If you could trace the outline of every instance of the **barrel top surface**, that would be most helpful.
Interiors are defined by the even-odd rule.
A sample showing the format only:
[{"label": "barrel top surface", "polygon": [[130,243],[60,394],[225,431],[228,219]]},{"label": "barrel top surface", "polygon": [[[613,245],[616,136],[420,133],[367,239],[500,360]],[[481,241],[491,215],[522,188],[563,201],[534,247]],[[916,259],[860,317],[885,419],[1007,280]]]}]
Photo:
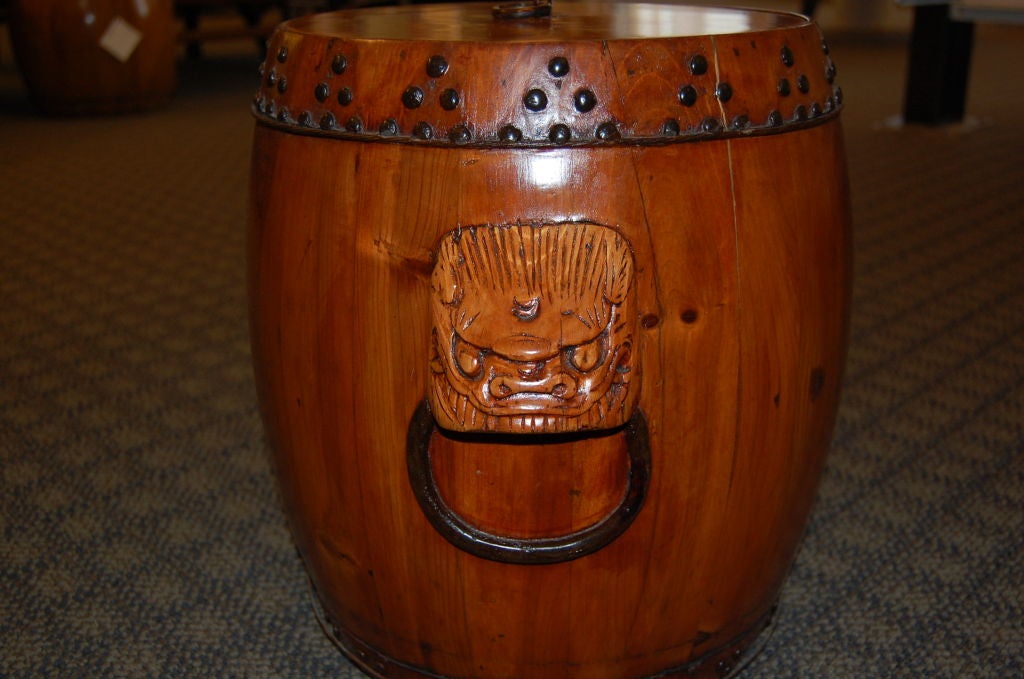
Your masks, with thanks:
[{"label": "barrel top surface", "polygon": [[307,16],[282,23],[269,42],[252,108],[259,122],[287,132],[349,140],[480,147],[549,147],[662,144],[781,133],[824,122],[836,116],[843,102],[834,64],[818,27],[803,15],[765,11],[696,7],[671,3],[555,0],[550,17],[496,18],[493,3],[438,4],[354,9]]},{"label": "barrel top surface", "polygon": [[735,34],[791,28],[807,24],[809,20],[800,15],[779,12],[647,2],[607,2],[556,0],[549,17],[516,19],[496,19],[494,9],[502,5],[493,2],[379,7],[309,15],[286,23],[288,30],[312,35],[353,40],[389,40],[479,42],[558,42],[648,39]]}]

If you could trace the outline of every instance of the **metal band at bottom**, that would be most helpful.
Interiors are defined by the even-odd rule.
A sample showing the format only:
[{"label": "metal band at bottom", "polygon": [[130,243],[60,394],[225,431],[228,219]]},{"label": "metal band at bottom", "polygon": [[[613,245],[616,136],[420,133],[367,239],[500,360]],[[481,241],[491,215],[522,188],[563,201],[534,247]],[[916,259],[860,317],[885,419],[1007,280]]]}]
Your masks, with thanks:
[{"label": "metal band at bottom", "polygon": [[642,507],[649,484],[651,459],[646,422],[640,410],[636,410],[624,428],[629,459],[629,468],[626,492],[618,507],[599,521],[579,531],[559,536],[536,538],[519,538],[492,534],[473,526],[451,509],[442,499],[431,470],[430,439],[436,428],[428,403],[423,401],[411,419],[407,435],[407,464],[411,486],[423,513],[438,532],[453,545],[467,552],[486,559],[515,564],[549,564],[573,560],[595,552],[612,542],[628,528]]}]

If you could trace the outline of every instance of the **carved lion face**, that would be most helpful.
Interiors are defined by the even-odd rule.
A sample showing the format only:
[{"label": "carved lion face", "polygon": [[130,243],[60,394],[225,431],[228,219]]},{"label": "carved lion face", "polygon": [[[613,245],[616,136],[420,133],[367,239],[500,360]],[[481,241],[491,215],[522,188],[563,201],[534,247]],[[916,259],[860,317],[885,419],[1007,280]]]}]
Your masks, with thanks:
[{"label": "carved lion face", "polygon": [[430,402],[435,418],[442,427],[462,431],[556,432],[615,427],[628,421],[636,396],[632,340],[635,323],[632,253],[626,241],[613,229],[592,224],[574,223],[557,225],[522,225],[475,227],[453,231],[441,241],[432,278],[433,322],[433,352]]}]

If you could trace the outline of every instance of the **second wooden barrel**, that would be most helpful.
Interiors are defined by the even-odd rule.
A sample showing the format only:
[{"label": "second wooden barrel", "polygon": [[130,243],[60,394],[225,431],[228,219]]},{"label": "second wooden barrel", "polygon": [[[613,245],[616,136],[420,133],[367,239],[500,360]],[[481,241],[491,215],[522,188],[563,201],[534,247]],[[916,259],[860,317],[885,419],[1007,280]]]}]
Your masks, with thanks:
[{"label": "second wooden barrel", "polygon": [[10,30],[15,56],[33,104],[42,112],[56,114],[107,114],[146,110],[166,104],[175,91],[178,26],[175,22],[171,0],[12,0],[10,7]]},{"label": "second wooden barrel", "polygon": [[834,66],[817,27],[799,15],[628,2],[565,2],[553,6],[432,5],[343,11],[288,21],[273,36],[255,97],[249,259],[253,351],[263,413],[293,534],[337,644],[373,677],[582,679],[728,675],[748,659],[771,614],[812,504],[835,416],[844,358],[850,270],[848,199]]}]

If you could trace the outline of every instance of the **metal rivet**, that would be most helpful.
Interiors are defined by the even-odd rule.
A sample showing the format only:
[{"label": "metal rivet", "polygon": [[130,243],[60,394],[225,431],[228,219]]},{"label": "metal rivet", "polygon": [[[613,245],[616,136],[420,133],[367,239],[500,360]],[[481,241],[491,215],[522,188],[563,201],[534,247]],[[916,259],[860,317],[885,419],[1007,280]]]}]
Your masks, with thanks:
[{"label": "metal rivet", "polygon": [[794,119],[802,121],[806,120],[808,116],[807,108],[803,105],[798,105],[794,112]]},{"label": "metal rivet", "polygon": [[258,112],[262,113],[264,110],[264,98],[258,94],[253,101],[255,107]]},{"label": "metal rivet", "polygon": [[779,111],[775,110],[772,110],[769,115],[767,121],[767,125],[770,127],[777,127],[782,125],[783,121],[782,117]]},{"label": "metal rivet", "polygon": [[819,117],[822,113],[822,108],[817,102],[813,102],[810,108],[810,116],[813,118]]},{"label": "metal rivet", "polygon": [[605,122],[598,127],[596,131],[596,135],[599,140],[606,141],[613,141],[620,138],[620,134],[615,123],[613,122]]},{"label": "metal rivet", "polygon": [[358,133],[362,132],[363,128],[363,124],[361,119],[357,116],[352,116],[354,117],[349,118],[345,126],[346,130],[353,133]]},{"label": "metal rivet", "polygon": [[785,78],[781,78],[777,86],[777,90],[780,95],[785,97],[790,95],[791,91],[791,87],[789,81]]},{"label": "metal rivet", "polygon": [[437,55],[433,55],[427,60],[426,71],[429,77],[436,78],[443,76],[447,71],[449,67],[447,60],[443,56]]},{"label": "metal rivet", "polygon": [[713,117],[706,117],[701,123],[701,130],[707,133],[713,133],[719,131],[720,123],[718,119]]},{"label": "metal rivet", "polygon": [[554,143],[565,143],[569,141],[571,137],[571,132],[569,127],[564,124],[557,124],[552,126],[548,136],[550,141]]},{"label": "metal rivet", "polygon": [[282,75],[278,79],[277,83],[277,87],[278,91],[282,94],[286,92],[288,86],[286,77]]},{"label": "metal rivet", "polygon": [[841,87],[837,86],[834,90],[835,99],[837,107],[842,105],[844,96]]},{"label": "metal rivet", "polygon": [[749,118],[745,115],[737,115],[732,121],[731,125],[732,129],[737,130],[741,130],[745,128],[749,125]]},{"label": "metal rivet", "polygon": [[822,41],[821,46],[823,53],[827,55],[830,53],[830,49],[828,44],[824,41]]},{"label": "metal rivet", "polygon": [[529,110],[535,112],[543,110],[547,105],[547,99],[546,95],[542,90],[536,89],[531,89],[524,95],[523,100],[524,106]]},{"label": "metal rivet", "polygon": [[681,318],[684,323],[688,324],[692,324],[696,322],[698,318],[698,311],[694,309],[685,309],[681,314]]},{"label": "metal rivet", "polygon": [[708,61],[702,54],[695,54],[689,61],[689,66],[690,72],[694,75],[702,75],[706,73],[708,69]]},{"label": "metal rivet", "polygon": [[335,116],[331,113],[327,111],[320,119],[319,123],[319,127],[323,130],[330,130],[334,129],[336,125],[336,121]]},{"label": "metal rivet", "polygon": [[806,94],[809,90],[810,87],[808,78],[802,74],[797,78],[797,89],[802,93]]},{"label": "metal rivet", "polygon": [[289,118],[289,111],[286,107],[282,106],[277,113],[277,119],[282,122],[287,122]]},{"label": "metal rivet", "polygon": [[298,122],[300,126],[308,127],[312,125],[312,115],[307,111],[303,111],[298,118]]},{"label": "metal rivet", "polygon": [[680,132],[680,126],[678,121],[674,119],[669,119],[663,124],[661,133],[665,136],[677,136]]},{"label": "metal rivet", "polygon": [[379,130],[380,136],[393,136],[397,135],[399,131],[399,127],[396,120],[392,118],[389,118],[381,123]]},{"label": "metal rivet", "polygon": [[328,98],[330,94],[330,88],[326,82],[320,82],[315,88],[314,94],[316,99],[320,102],[324,102]]},{"label": "metal rivet", "polygon": [[333,73],[340,75],[346,71],[348,63],[346,57],[342,53],[334,56],[331,63],[331,69]]},{"label": "metal rivet", "polygon": [[419,107],[422,103],[424,98],[424,94],[423,90],[415,86],[411,86],[405,90],[402,96],[402,101],[404,106],[409,109],[414,109]]},{"label": "metal rivet", "polygon": [[498,133],[499,138],[502,142],[513,143],[521,141],[522,137],[521,130],[510,124],[502,127]]},{"label": "metal rivet", "polygon": [[453,143],[462,144],[469,142],[471,139],[471,131],[464,125],[459,125],[451,129],[449,134],[449,138]]},{"label": "metal rivet", "polygon": [[272,69],[269,72],[266,77],[266,82],[267,86],[272,87],[276,84],[277,79],[277,75],[276,70]]},{"label": "metal rivet", "polygon": [[268,101],[265,108],[265,112],[268,116],[272,118],[275,116],[276,106],[273,101]]},{"label": "metal rivet", "polygon": [[791,67],[795,62],[794,54],[793,53],[789,46],[783,46],[780,55],[782,63],[786,66]]},{"label": "metal rivet", "polygon": [[824,110],[827,113],[832,112],[835,108],[835,100],[831,94],[826,100]]},{"label": "metal rivet", "polygon": [[337,98],[338,103],[343,106],[347,106],[352,103],[353,99],[353,93],[351,89],[347,87],[341,89],[338,93]]},{"label": "metal rivet", "polygon": [[433,129],[427,122],[418,122],[413,129],[413,135],[417,138],[427,140],[431,139],[433,136]]},{"label": "metal rivet", "polygon": [[721,82],[716,85],[715,95],[720,101],[725,102],[732,98],[733,92],[731,85],[727,82]]},{"label": "metal rivet", "polygon": [[678,95],[680,103],[685,106],[690,107],[696,103],[698,95],[696,89],[690,85],[686,85],[680,89]]},{"label": "metal rivet", "polygon": [[825,73],[827,82],[831,85],[834,81],[836,76],[836,68],[834,63],[830,59],[827,64]]},{"label": "metal rivet", "polygon": [[548,72],[553,76],[558,78],[563,77],[569,73],[570,69],[568,60],[564,57],[559,56],[551,59],[548,63]]},{"label": "metal rivet", "polygon": [[453,89],[445,89],[440,96],[440,103],[442,108],[449,111],[454,109],[460,104],[460,98],[458,93]]},{"label": "metal rivet", "polygon": [[265,64],[264,62],[260,62],[258,66],[258,75],[260,79],[262,79],[265,73]]},{"label": "metal rivet", "polygon": [[278,62],[283,63],[287,60],[288,54],[288,50],[287,46],[281,46],[277,54],[277,58]]},{"label": "metal rivet", "polygon": [[587,89],[580,89],[574,95],[574,106],[577,111],[585,113],[593,109],[597,103],[596,95],[591,91]]}]

